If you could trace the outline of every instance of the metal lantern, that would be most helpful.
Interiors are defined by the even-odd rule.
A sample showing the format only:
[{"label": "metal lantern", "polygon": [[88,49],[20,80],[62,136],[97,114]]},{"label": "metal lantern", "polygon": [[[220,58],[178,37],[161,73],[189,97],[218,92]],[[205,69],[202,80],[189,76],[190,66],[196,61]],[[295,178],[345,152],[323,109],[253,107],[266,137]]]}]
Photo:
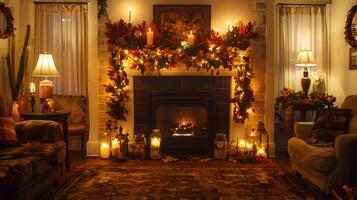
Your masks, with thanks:
[{"label": "metal lantern", "polygon": [[153,129],[150,136],[150,155],[151,159],[161,159],[162,155],[161,154],[161,134],[159,129]]},{"label": "metal lantern", "polygon": [[227,150],[226,152],[227,146],[227,142],[226,135],[222,133],[218,133],[217,135],[216,133],[215,142],[214,155],[216,159],[224,159],[226,158]]},{"label": "metal lantern", "polygon": [[127,158],[128,154],[128,136],[127,134],[123,134],[123,128],[120,126],[118,129],[118,135],[117,133],[116,138],[118,141],[119,146],[118,147],[118,153],[117,157],[119,160],[123,160]]},{"label": "metal lantern", "polygon": [[264,123],[261,121],[259,121],[257,125],[257,134],[259,139],[258,143],[257,156],[262,157],[268,158],[269,156],[269,135],[266,130],[265,127]]}]

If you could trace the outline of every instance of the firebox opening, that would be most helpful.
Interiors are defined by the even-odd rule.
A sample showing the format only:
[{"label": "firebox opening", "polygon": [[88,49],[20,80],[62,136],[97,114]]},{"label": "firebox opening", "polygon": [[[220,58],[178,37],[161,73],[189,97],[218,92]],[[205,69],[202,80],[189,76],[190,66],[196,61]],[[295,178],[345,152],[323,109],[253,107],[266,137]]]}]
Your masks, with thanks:
[{"label": "firebox opening", "polygon": [[170,137],[184,137],[201,136],[205,136],[207,133],[207,128],[208,114],[207,109],[203,107],[193,106],[166,106],[160,107],[156,110],[156,126],[163,132],[165,136]]}]

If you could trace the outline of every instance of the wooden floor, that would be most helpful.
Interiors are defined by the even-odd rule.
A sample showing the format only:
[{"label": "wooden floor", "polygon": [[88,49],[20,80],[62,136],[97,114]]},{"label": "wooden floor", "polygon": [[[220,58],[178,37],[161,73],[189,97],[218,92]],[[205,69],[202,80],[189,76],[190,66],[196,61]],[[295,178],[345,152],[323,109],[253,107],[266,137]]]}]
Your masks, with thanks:
[{"label": "wooden floor", "polygon": [[[191,167],[236,167],[240,165],[249,166],[249,164],[231,163],[231,162],[215,160],[214,161],[210,161],[203,165],[201,162],[179,161],[175,162],[165,163],[160,161],[146,160],[129,160],[124,162],[120,162],[108,160],[104,160],[96,157],[95,158],[87,157],[82,156],[79,151],[70,151],[71,165],[70,172],[65,172],[59,179],[56,185],[53,187],[42,197],[39,199],[50,199],[52,194],[53,194],[67,183],[71,179],[78,174],[78,172],[88,166],[131,166],[135,167],[142,166],[153,166],[151,167],[163,166]],[[269,163],[264,164],[273,165],[278,164],[290,173],[294,173],[290,170],[289,163],[289,158],[287,152],[278,152],[275,159],[270,159]],[[307,181],[301,179],[301,182],[315,195],[317,199],[326,199],[325,194],[320,190]]]}]

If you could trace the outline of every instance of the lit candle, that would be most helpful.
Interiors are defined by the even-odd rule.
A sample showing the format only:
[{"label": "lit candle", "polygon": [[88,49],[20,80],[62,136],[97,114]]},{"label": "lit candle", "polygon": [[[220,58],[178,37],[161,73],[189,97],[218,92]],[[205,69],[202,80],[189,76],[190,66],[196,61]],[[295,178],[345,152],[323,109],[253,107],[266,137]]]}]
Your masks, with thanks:
[{"label": "lit candle", "polygon": [[102,143],[100,147],[100,157],[103,159],[108,159],[110,155],[110,148],[108,144],[106,143]]},{"label": "lit candle", "polygon": [[152,139],[151,137],[151,147],[156,149],[160,148],[161,139],[157,137],[153,137]]},{"label": "lit candle", "polygon": [[112,142],[112,154],[114,157],[118,157],[119,147],[119,141],[116,137]]},{"label": "lit candle", "polygon": [[129,6],[129,23],[131,23],[131,18],[132,10],[131,6]]},{"label": "lit candle", "polygon": [[191,30],[189,35],[188,33],[188,37],[187,41],[189,45],[194,45],[194,36]]},{"label": "lit candle", "polygon": [[253,145],[250,143],[246,143],[246,150],[249,151],[253,151]]},{"label": "lit candle", "polygon": [[34,82],[30,82],[29,89],[30,94],[35,94],[36,92],[36,86]]},{"label": "lit candle", "polygon": [[257,160],[263,160],[267,159],[267,155],[264,149],[262,148],[261,148],[257,151],[256,156]]},{"label": "lit candle", "polygon": [[150,27],[147,33],[147,44],[148,46],[152,46],[153,44],[153,31],[152,33],[151,29]]},{"label": "lit candle", "polygon": [[239,151],[244,152],[246,151],[246,141],[245,140],[241,140],[238,145],[238,147]]}]

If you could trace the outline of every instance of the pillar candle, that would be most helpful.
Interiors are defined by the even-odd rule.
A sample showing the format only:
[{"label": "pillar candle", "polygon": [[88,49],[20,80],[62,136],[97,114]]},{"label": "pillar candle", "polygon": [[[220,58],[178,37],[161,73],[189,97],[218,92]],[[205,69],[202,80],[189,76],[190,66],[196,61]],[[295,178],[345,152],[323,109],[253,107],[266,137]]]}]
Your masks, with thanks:
[{"label": "pillar candle", "polygon": [[191,30],[189,35],[188,33],[188,40],[187,41],[189,45],[194,45],[194,35],[193,35]]},{"label": "pillar candle", "polygon": [[29,93],[31,94],[35,94],[36,92],[36,86],[34,82],[30,82],[29,89]]},{"label": "pillar candle", "polygon": [[131,6],[129,6],[129,23],[131,23],[131,18],[132,10]]},{"label": "pillar candle", "polygon": [[118,157],[119,147],[119,141],[116,137],[112,142],[112,154],[114,157]]},{"label": "pillar candle", "polygon": [[153,44],[153,31],[152,33],[151,29],[150,27],[147,33],[147,44],[148,46],[152,46]]},{"label": "pillar candle", "polygon": [[110,148],[108,144],[106,143],[102,143],[100,147],[100,157],[103,159],[108,159],[110,155]]}]

